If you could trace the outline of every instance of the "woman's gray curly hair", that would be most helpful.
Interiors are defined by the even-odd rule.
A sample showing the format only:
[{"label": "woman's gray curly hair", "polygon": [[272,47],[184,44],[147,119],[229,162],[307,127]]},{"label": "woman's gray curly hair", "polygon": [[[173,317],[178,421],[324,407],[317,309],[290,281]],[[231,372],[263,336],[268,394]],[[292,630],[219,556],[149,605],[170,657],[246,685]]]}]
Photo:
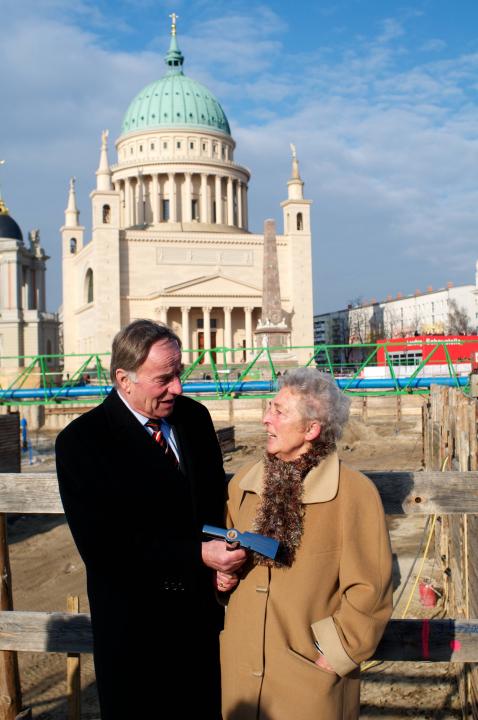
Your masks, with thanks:
[{"label": "woman's gray curly hair", "polygon": [[334,444],[342,437],[343,429],[349,418],[350,399],[340,391],[332,377],[313,368],[297,368],[288,371],[278,379],[278,388],[287,387],[301,396],[299,406],[304,420],[317,420],[321,426],[320,441]]}]

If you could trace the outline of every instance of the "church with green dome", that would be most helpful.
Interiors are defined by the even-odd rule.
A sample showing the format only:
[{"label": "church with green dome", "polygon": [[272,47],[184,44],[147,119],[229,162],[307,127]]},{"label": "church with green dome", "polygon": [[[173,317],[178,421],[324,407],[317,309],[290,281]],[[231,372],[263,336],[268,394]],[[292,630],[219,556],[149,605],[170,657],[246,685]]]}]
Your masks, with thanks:
[{"label": "church with green dome", "polygon": [[[310,201],[305,199],[294,145],[291,176],[287,184],[287,198],[281,203],[284,226],[283,235],[274,235],[272,256],[265,248],[264,234],[249,231],[248,204],[249,170],[235,161],[236,145],[225,113],[214,93],[184,73],[185,59],[179,47],[176,29],[177,16],[173,13],[169,51],[165,58],[166,69],[161,79],[152,81],[133,98],[126,111],[115,146],[117,162],[110,164],[108,153],[109,131],[102,132],[99,167],[96,172],[96,186],[92,192],[92,226],[90,234],[80,223],[74,179],[70,184],[65,220],[62,229],[64,350],[68,353],[108,352],[116,331],[135,318],[147,317],[168,323],[183,340],[185,363],[193,362],[203,348],[228,347],[227,364],[242,362],[252,357],[256,347],[280,343],[284,357],[302,362],[307,354],[302,348],[313,343]],[[274,305],[276,318],[263,314]],[[267,269],[271,256],[277,268]]]}]

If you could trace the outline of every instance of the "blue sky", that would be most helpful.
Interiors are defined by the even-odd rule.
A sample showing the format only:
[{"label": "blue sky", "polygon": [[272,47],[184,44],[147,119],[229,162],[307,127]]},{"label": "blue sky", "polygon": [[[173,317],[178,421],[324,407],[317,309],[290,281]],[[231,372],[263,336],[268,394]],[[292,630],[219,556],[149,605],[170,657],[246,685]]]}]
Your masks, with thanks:
[{"label": "blue sky", "polygon": [[[264,218],[275,217],[282,230],[281,200],[285,198],[290,167],[289,142],[296,143],[307,198],[313,200],[314,309],[318,312],[339,308],[354,298],[372,299],[434,287],[473,282],[478,250],[478,7],[476,0],[416,0],[412,3],[389,0],[355,0],[284,2],[126,0],[90,2],[86,0],[1,0],[2,32],[0,63],[2,70],[0,129],[1,187],[6,203],[24,231],[40,227],[42,242],[51,258],[48,264],[48,308],[55,311],[62,300],[59,228],[63,223],[69,176],[76,175],[81,221],[90,228],[89,193],[94,186],[102,129],[109,128],[111,141],[117,138],[127,105],[142,87],[163,75],[163,58],[168,46],[169,12],[177,12],[180,47],[186,56],[185,73],[207,85],[216,94],[226,112],[237,144],[236,160],[251,169],[250,222],[252,231],[261,231]],[[114,161],[113,141],[109,160]]]}]

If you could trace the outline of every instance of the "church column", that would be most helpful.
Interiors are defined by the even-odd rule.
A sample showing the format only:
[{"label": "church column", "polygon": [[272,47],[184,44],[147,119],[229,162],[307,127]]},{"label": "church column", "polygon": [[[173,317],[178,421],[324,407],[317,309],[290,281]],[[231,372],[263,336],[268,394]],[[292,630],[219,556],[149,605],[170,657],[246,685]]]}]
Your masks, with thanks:
[{"label": "church column", "polygon": [[201,183],[200,194],[201,198],[200,215],[200,223],[208,223],[208,209],[207,186],[207,174],[202,173],[201,176]]},{"label": "church column", "polygon": [[160,307],[160,322],[167,324],[167,318],[168,306],[163,305],[161,306]]},{"label": "church column", "polygon": [[152,203],[153,225],[156,225],[160,223],[159,216],[159,185],[157,172],[152,175]]},{"label": "church column", "polygon": [[129,196],[130,201],[129,206],[129,225],[136,225],[136,218],[138,217],[136,211],[136,200],[138,188],[137,184],[134,183],[132,177],[128,178],[129,184],[130,195]]},{"label": "church column", "polygon": [[137,216],[139,225],[144,225],[145,221],[144,212],[144,178],[142,173],[138,173],[137,180],[137,194],[136,198],[137,202]]},{"label": "church column", "polygon": [[[231,317],[233,308],[230,306],[224,306],[224,346],[227,348],[232,348],[233,344],[232,337],[232,328]],[[234,362],[233,352],[229,353],[224,353],[224,361],[229,360],[229,362]]]},{"label": "church column", "polygon": [[190,306],[182,306],[181,309],[182,321],[181,319],[182,329],[182,344],[183,350],[182,357],[182,362],[185,364],[190,364],[192,361],[192,357],[190,353],[185,353],[184,349],[190,349],[192,345],[190,339],[189,318]]},{"label": "church column", "polygon": [[238,223],[238,227],[243,229],[243,214],[242,209],[243,211],[242,202],[242,182],[238,180],[237,185],[237,201]]},{"label": "church column", "polygon": [[223,224],[222,199],[221,183],[222,179],[219,175],[215,175],[215,192],[216,214],[216,224]]},{"label": "church column", "polygon": [[186,171],[185,176],[185,205],[183,208],[183,221],[188,223],[192,222],[192,174]]},{"label": "church column", "polygon": [[245,336],[247,352],[248,359],[252,355],[251,348],[253,347],[252,328],[252,315],[253,307],[244,307],[245,319]]},{"label": "church column", "polygon": [[[211,307],[203,307],[203,317],[204,345],[204,349],[210,350],[211,346],[211,338],[210,321],[210,317]],[[210,354],[206,354],[205,358],[205,362],[210,363]]]},{"label": "church column", "polygon": [[247,184],[244,184],[243,201],[243,226],[245,230],[248,230],[248,188]]},{"label": "church column", "polygon": [[132,224],[131,221],[131,191],[130,182],[129,178],[125,178],[124,181],[124,227],[128,227]]},{"label": "church column", "polygon": [[234,216],[233,193],[233,182],[232,177],[229,176],[227,179],[227,223],[230,227],[234,225]]},{"label": "church column", "polygon": [[119,190],[120,196],[120,216],[119,220],[120,224],[120,227],[125,228],[125,193],[124,182],[119,181],[115,188],[117,190]]},{"label": "church column", "polygon": [[168,173],[169,185],[169,190],[170,212],[170,221],[175,223],[177,220],[177,210],[176,197],[175,174],[173,173]]}]

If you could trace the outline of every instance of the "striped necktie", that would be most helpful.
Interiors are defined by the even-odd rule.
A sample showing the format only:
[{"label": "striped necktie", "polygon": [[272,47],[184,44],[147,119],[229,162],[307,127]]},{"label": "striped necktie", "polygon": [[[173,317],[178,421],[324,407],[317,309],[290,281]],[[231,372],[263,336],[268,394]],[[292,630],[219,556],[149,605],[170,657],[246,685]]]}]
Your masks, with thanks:
[{"label": "striped necktie", "polygon": [[179,468],[179,463],[175,453],[174,453],[161,430],[161,426],[160,422],[154,419],[149,419],[145,426],[150,428],[153,432],[152,433],[152,437],[155,442],[161,447],[164,452],[165,456],[170,460],[174,467]]}]

